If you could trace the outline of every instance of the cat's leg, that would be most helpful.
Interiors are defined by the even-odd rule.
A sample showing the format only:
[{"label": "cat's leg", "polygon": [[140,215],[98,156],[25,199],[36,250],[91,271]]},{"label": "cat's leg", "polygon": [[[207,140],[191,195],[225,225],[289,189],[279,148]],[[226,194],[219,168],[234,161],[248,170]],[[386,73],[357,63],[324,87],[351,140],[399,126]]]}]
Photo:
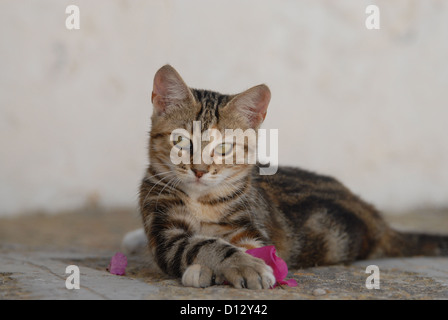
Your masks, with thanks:
[{"label": "cat's leg", "polygon": [[275,283],[275,278],[273,275],[273,270],[262,260],[254,257],[246,253],[240,249],[221,239],[205,237],[201,235],[195,235],[191,236],[186,234],[184,238],[177,235],[177,241],[171,242],[169,250],[155,250],[156,259],[160,267],[167,273],[180,276],[182,274],[182,282],[185,286],[204,287],[223,282],[225,280],[237,288],[261,289],[272,287]]},{"label": "cat's leg", "polygon": [[237,288],[261,289],[273,286],[275,282],[272,269],[265,262],[246,253],[241,249],[220,238],[205,236],[194,232],[194,227],[188,221],[175,214],[154,215],[146,225],[150,249],[160,269],[166,273],[183,279],[183,284],[188,286],[205,287],[212,285],[215,279],[225,280]]},{"label": "cat's leg", "polygon": [[230,282],[235,288],[263,289],[272,288],[276,281],[271,267],[266,264],[263,260],[254,257],[239,249],[238,253],[222,262],[222,264],[218,270],[218,276]]},{"label": "cat's leg", "polygon": [[[272,273],[272,269],[262,261],[240,252],[233,258],[230,256],[236,253],[237,248],[232,248],[222,259],[223,265],[216,268],[215,272],[206,265],[197,264],[193,264],[187,267],[183,273],[182,278],[182,284],[186,286],[199,287],[206,287],[211,285],[224,283],[224,279],[238,288],[251,288],[258,289],[267,288],[271,286],[275,283],[275,279]],[[146,235],[143,228],[127,233],[122,241],[122,248],[126,254],[133,254],[141,252],[147,248],[148,243]]]},{"label": "cat's leg", "polygon": [[127,233],[124,237],[122,241],[122,245],[121,246],[123,251],[127,254],[134,254],[142,252],[147,248],[147,244],[148,244],[147,238],[143,228],[141,228]]},{"label": "cat's leg", "polygon": [[[182,202],[174,198],[166,198],[163,202],[159,200],[157,209],[157,202],[149,200],[142,208],[143,223],[150,251],[160,269],[167,274],[184,279],[183,283],[188,286],[203,287],[212,285],[215,279],[225,280],[237,288],[244,288],[257,289],[268,288],[276,284],[272,269],[262,260],[245,253],[246,248],[241,248],[219,237],[213,237],[201,234],[201,225],[188,210]],[[188,268],[194,265],[200,265],[194,267]]]},{"label": "cat's leg", "polygon": [[214,284],[220,283],[222,282],[216,282],[216,277],[211,269],[206,266],[202,266],[199,264],[193,264],[188,267],[185,271],[182,276],[182,284],[185,286],[198,287],[207,287]]},{"label": "cat's leg", "polygon": [[222,265],[213,270],[208,266],[204,264],[193,264],[187,267],[182,276],[182,282],[184,286],[201,287],[205,287],[216,284],[222,284],[225,280],[237,288],[262,289],[271,288],[275,283],[275,279],[272,268],[267,265],[260,259],[251,256],[239,250],[232,258],[224,259],[229,261],[222,261]]}]

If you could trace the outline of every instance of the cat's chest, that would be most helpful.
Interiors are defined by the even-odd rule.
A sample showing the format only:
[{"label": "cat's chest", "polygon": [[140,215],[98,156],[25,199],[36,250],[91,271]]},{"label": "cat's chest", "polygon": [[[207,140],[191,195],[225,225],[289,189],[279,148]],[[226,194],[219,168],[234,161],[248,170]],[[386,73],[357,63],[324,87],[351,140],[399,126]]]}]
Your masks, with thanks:
[{"label": "cat's chest", "polygon": [[219,222],[224,213],[226,209],[224,205],[220,204],[216,204],[212,205],[208,204],[204,204],[196,199],[189,198],[186,202],[186,205],[191,215],[200,222],[215,223]]},{"label": "cat's chest", "polygon": [[189,212],[197,223],[198,231],[201,235],[208,236],[217,237],[221,237],[225,238],[229,234],[231,234],[234,230],[234,226],[226,223],[222,223],[222,218],[226,211],[227,206],[223,204],[205,205],[197,201],[191,200],[186,202],[187,207]]}]

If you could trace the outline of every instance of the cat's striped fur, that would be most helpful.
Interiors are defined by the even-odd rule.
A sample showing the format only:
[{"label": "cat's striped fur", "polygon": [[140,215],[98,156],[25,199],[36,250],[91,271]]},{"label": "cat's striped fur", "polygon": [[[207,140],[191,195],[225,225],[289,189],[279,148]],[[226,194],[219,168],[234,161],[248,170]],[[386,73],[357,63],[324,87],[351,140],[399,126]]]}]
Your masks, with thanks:
[{"label": "cat's striped fur", "polygon": [[357,259],[422,254],[434,255],[447,253],[448,237],[399,233],[389,228],[376,210],[353,194],[335,179],[295,168],[281,167],[275,175],[260,176],[256,165],[240,164],[227,165],[185,164],[174,165],[170,160],[170,151],[173,146],[169,135],[175,128],[183,128],[191,132],[193,121],[201,121],[201,131],[214,127],[223,132],[225,128],[237,129],[258,128],[264,118],[270,97],[269,89],[263,85],[252,88],[238,95],[226,95],[211,91],[188,88],[175,70],[167,65],[158,70],[154,80],[152,128],[150,134],[149,153],[150,163],[140,188],[140,203],[141,213],[150,251],[158,265],[164,272],[175,277],[181,277],[185,285],[204,287],[225,280],[237,287],[268,288],[275,282],[272,271],[264,262],[245,253],[246,249],[268,245],[275,245],[278,255],[284,259],[290,267],[304,267],[352,262]]}]

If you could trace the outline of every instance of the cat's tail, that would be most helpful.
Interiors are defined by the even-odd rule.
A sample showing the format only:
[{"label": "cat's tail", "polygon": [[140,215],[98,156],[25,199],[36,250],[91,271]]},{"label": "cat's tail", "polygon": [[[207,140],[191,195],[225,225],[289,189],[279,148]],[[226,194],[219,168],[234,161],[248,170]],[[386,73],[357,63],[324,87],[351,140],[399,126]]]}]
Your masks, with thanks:
[{"label": "cat's tail", "polygon": [[448,256],[448,235],[436,235],[413,232],[403,232],[394,230],[390,230],[381,242],[380,251],[380,255],[390,257],[399,257],[422,256]]}]

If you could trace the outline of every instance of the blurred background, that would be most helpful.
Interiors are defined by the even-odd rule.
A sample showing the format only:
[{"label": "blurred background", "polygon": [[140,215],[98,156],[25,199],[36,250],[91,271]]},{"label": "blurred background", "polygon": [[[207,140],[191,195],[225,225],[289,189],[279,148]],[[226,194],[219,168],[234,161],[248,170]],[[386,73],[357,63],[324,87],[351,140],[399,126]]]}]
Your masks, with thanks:
[{"label": "blurred background", "polygon": [[[0,216],[9,217],[44,212],[53,214],[87,207],[136,209],[139,183],[147,164],[147,141],[152,109],[150,101],[153,77],[158,68],[167,63],[173,64],[190,87],[211,89],[225,93],[236,93],[263,82],[271,88],[272,98],[264,128],[279,129],[279,162],[334,176],[362,197],[384,211],[395,213],[448,207],[448,8],[448,2],[443,0],[412,1],[308,0],[188,1],[90,0],[1,0],[0,9]],[[380,8],[380,30],[367,30],[365,8],[372,3]],[[76,4],[80,10],[80,30],[68,30],[65,25],[67,5]]]}]

